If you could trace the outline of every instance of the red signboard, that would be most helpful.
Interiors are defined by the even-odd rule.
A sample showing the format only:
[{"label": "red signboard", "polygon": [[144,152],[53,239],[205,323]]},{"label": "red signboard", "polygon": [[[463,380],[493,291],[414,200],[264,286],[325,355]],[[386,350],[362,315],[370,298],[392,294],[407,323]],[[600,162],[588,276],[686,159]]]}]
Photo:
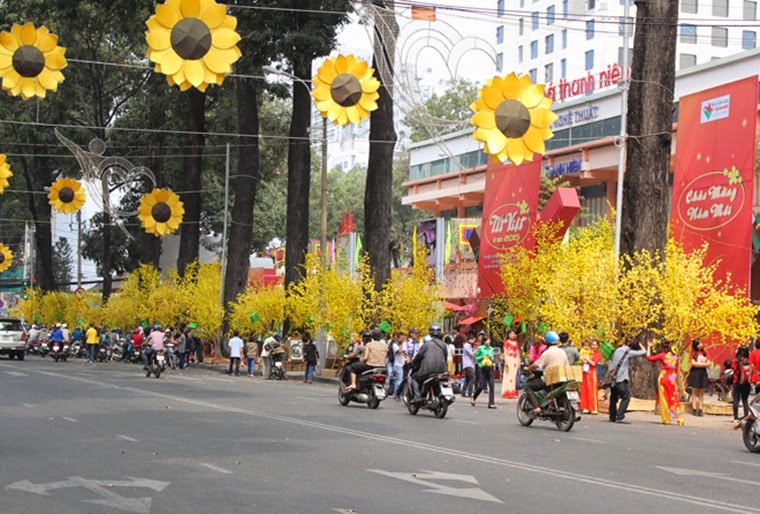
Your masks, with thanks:
[{"label": "red signboard", "polygon": [[508,249],[519,245],[529,247],[534,244],[531,234],[531,228],[537,217],[538,200],[540,183],[541,159],[535,159],[520,166],[497,164],[489,160],[487,172],[481,234],[478,277],[480,297],[488,297],[505,293],[500,274],[500,256]]}]

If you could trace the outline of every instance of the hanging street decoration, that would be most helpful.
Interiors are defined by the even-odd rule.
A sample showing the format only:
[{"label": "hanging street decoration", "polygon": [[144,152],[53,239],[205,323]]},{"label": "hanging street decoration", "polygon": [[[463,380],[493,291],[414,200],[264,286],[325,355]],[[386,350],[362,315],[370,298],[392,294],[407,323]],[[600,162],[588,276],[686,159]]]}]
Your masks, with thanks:
[{"label": "hanging street decoration", "polygon": [[147,20],[146,40],[149,47],[146,55],[155,65],[155,71],[166,75],[170,85],[178,85],[181,91],[186,91],[192,86],[204,93],[209,84],[221,85],[226,75],[232,72],[232,64],[238,60],[242,54],[237,44],[242,39],[235,30],[237,23],[236,17],[227,15],[227,5],[217,3],[213,0],[167,0],[164,4],[158,5],[154,15]]},{"label": "hanging street decoration", "polygon": [[11,170],[10,165],[6,160],[6,154],[0,154],[0,195],[4,193],[5,188],[9,186],[9,180],[13,175]]},{"label": "hanging street decoration", "polygon": [[0,273],[4,272],[12,265],[13,261],[13,254],[11,250],[6,246],[2,243],[0,243]]},{"label": "hanging street decoration", "polygon": [[76,179],[63,177],[58,179],[52,184],[48,195],[49,203],[55,210],[64,214],[73,214],[80,210],[84,204],[86,198],[85,191],[81,184]]},{"label": "hanging street decoration", "polygon": [[546,141],[554,136],[549,126],[558,118],[551,110],[552,100],[544,96],[544,84],[532,84],[528,75],[518,77],[514,72],[504,77],[494,77],[480,90],[478,99],[469,107],[475,112],[470,121],[476,127],[472,139],[485,143],[484,151],[493,156],[495,162],[502,163],[509,161],[518,166],[524,161],[531,161],[534,154],[544,154]]},{"label": "hanging street decoration", "polygon": [[57,91],[58,84],[65,80],[61,70],[67,66],[67,61],[65,57],[65,48],[57,46],[58,38],[44,26],[37,28],[31,22],[22,26],[17,24],[13,25],[10,32],[6,31],[0,32],[0,78],[2,78],[2,89],[6,91],[13,96],[21,96],[24,101],[34,97],[45,98],[47,91]]},{"label": "hanging street decoration", "polygon": [[311,93],[315,104],[321,115],[337,125],[344,126],[350,123],[357,124],[369,117],[369,113],[377,109],[378,90],[381,84],[374,76],[374,69],[369,67],[365,61],[358,59],[352,55],[345,56],[341,54],[335,58],[325,60],[313,79],[314,89]]},{"label": "hanging street decoration", "polygon": [[164,189],[156,188],[142,198],[138,210],[138,216],[145,231],[156,236],[164,236],[176,231],[181,223],[184,213],[183,203],[175,193],[168,189]]}]

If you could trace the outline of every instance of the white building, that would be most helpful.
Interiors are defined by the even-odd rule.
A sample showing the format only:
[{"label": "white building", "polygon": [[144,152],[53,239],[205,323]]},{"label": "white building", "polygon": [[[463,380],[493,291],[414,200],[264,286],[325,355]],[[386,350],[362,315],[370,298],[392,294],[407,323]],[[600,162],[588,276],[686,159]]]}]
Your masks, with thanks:
[{"label": "white building", "polygon": [[[625,0],[495,0],[498,18],[504,22],[496,27],[497,61],[502,64],[502,70],[530,75],[533,82],[546,83],[549,89],[554,88],[556,101],[563,101],[576,96],[587,94],[614,85],[608,78],[623,58],[623,33],[628,26],[632,36],[636,10],[634,1],[630,0],[630,18],[627,24],[624,18]],[[741,51],[754,49],[757,45],[757,0],[680,0],[676,64],[679,70],[706,63]],[[634,46],[631,36],[629,49]]]}]

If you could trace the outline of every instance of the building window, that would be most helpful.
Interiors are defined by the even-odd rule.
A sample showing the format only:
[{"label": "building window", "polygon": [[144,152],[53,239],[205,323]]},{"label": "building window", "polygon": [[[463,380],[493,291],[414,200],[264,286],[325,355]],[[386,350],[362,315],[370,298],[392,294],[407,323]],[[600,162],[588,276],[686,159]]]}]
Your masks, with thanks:
[{"label": "building window", "polygon": [[587,9],[594,9],[595,7],[595,0],[587,0]]},{"label": "building window", "polygon": [[743,4],[743,20],[755,21],[756,19],[757,5],[757,1],[751,1],[745,0]]},{"label": "building window", "polygon": [[692,54],[680,54],[679,59],[679,69],[683,69],[691,67],[696,66],[696,55]]},{"label": "building window", "polygon": [[554,51],[554,35],[547,35],[545,39],[546,48],[545,52],[547,55],[553,53]]},{"label": "building window", "polygon": [[748,50],[756,48],[756,31],[742,31],[742,47],[744,50]]},{"label": "building window", "polygon": [[496,40],[497,44],[499,44],[503,43],[504,37],[504,26],[498,26],[496,32]]},{"label": "building window", "polygon": [[697,27],[694,25],[683,24],[680,28],[680,41],[683,43],[697,43]]},{"label": "building window", "polygon": [[728,0],[713,0],[713,7],[712,12],[713,16],[728,17]]},{"label": "building window", "polygon": [[568,0],[563,0],[562,4],[562,8],[563,18],[566,19],[568,18]]},{"label": "building window", "polygon": [[712,46],[721,47],[728,47],[728,32],[727,28],[717,27],[712,27],[712,35],[711,42]]},{"label": "building window", "polygon": [[698,0],[681,0],[681,12],[694,14],[698,13]]},{"label": "building window", "polygon": [[537,81],[537,70],[538,69],[534,68],[530,70],[529,71],[529,75],[532,83],[536,83]]},{"label": "building window", "polygon": [[562,58],[560,62],[560,78],[566,78],[567,66],[567,64],[566,59]]},{"label": "building window", "polygon": [[553,80],[553,64],[549,64],[545,65],[545,83],[551,83]]},{"label": "building window", "polygon": [[585,70],[589,71],[593,69],[594,67],[594,50],[590,50],[586,52],[585,53]]},{"label": "building window", "polygon": [[586,22],[586,28],[585,32],[586,34],[586,40],[589,40],[594,38],[594,21],[593,19]]},{"label": "building window", "polygon": [[524,58],[523,46],[521,45],[519,46],[518,47],[518,63],[522,63]]},{"label": "building window", "polygon": [[[623,58],[624,56],[623,51],[623,47],[618,47],[618,61],[617,61],[620,66],[623,66]],[[628,59],[626,65],[630,67],[632,62],[633,53],[632,49],[629,48],[627,57]]]},{"label": "building window", "polygon": [[531,60],[532,59],[536,59],[538,56],[538,42],[536,41],[532,41],[530,45]]},{"label": "building window", "polygon": [[549,25],[554,24],[555,20],[555,6],[551,6],[547,7],[547,25]]},{"label": "building window", "polygon": [[520,8],[524,8],[525,6],[525,0],[520,0]]},{"label": "building window", "polygon": [[633,17],[628,17],[628,20],[624,17],[619,17],[619,35],[621,36],[625,35],[627,29],[627,35],[630,36],[632,35],[632,30],[634,26],[635,22]]},{"label": "building window", "polygon": [[567,33],[568,35],[567,29],[563,29],[562,32],[562,48],[565,49],[567,48],[567,40],[568,42]]},{"label": "building window", "polygon": [[501,53],[497,53],[496,58],[497,63],[497,67],[498,71],[502,71],[503,67],[503,53],[499,52]]},{"label": "building window", "polygon": [[521,37],[524,33],[524,18],[520,18],[519,21],[518,25],[519,29],[519,34]]},{"label": "building window", "polygon": [[532,25],[532,29],[535,30],[539,28],[539,13],[534,11],[531,15]]},{"label": "building window", "polygon": [[499,17],[504,16],[505,12],[505,1],[503,0],[498,0],[497,3],[497,14]]},{"label": "building window", "polygon": [[[625,5],[626,1],[627,0],[619,0],[620,5]],[[628,4],[630,5],[634,5],[634,0],[628,0]]]}]

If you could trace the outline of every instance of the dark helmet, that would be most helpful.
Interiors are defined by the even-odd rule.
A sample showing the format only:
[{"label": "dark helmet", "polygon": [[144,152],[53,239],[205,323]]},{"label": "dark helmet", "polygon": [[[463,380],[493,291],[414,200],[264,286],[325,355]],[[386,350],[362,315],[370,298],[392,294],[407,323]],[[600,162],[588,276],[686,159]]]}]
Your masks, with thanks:
[{"label": "dark helmet", "polygon": [[371,336],[373,340],[380,341],[383,337],[383,333],[381,329],[379,328],[374,328],[371,333]]},{"label": "dark helmet", "polygon": [[428,332],[431,337],[439,339],[443,337],[443,331],[440,325],[436,324],[434,324],[429,327],[429,331]]},{"label": "dark helmet", "polygon": [[361,338],[364,343],[369,342],[372,338],[372,336],[370,332],[365,330],[361,334]]},{"label": "dark helmet", "polygon": [[274,332],[272,336],[273,338],[279,342],[280,341],[281,341],[282,336],[280,332]]}]

